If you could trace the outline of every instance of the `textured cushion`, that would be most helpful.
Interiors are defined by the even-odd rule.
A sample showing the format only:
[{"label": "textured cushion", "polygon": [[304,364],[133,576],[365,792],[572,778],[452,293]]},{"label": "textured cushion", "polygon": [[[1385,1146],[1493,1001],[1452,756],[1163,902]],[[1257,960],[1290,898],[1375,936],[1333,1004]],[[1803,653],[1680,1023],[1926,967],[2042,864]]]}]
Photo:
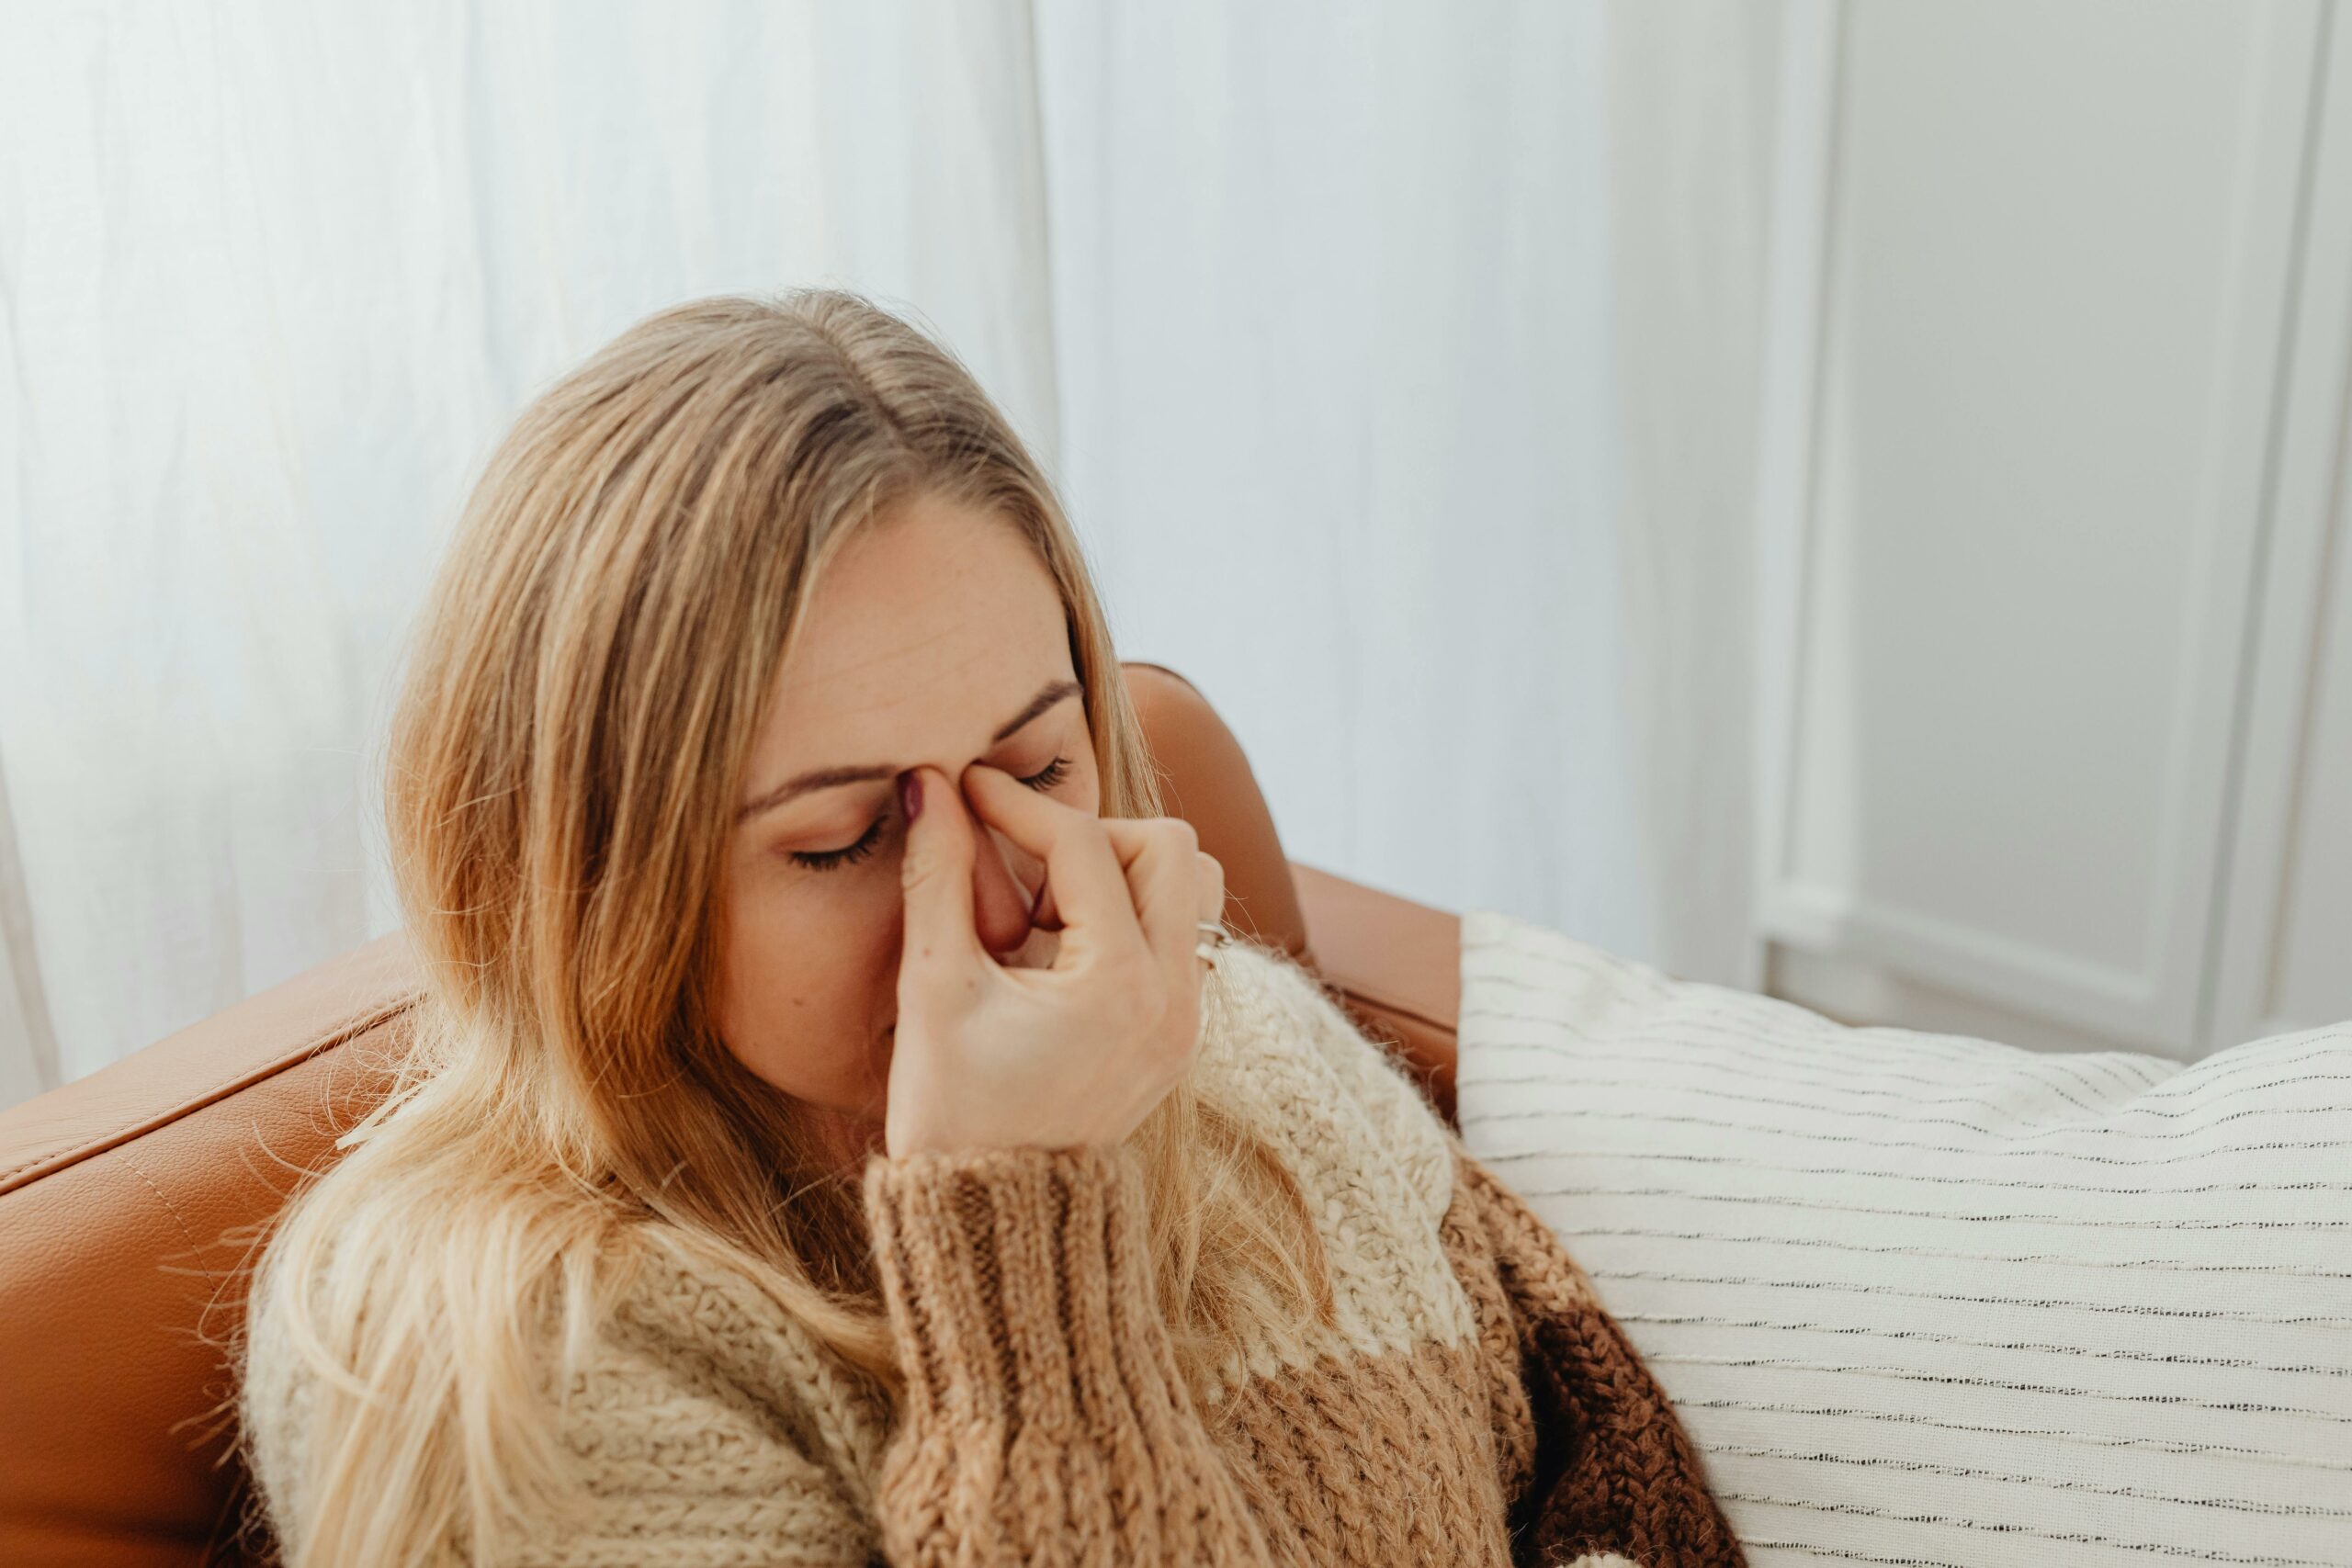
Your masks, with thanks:
[{"label": "textured cushion", "polygon": [[2270,1565],[2352,1564],[2352,1023],[2246,1043],[2189,1066],[2145,1055],[2042,1055],[1976,1039],[1842,1025],[1785,1002],[1672,977],[1507,915],[1476,910],[1464,919],[1459,1095],[1464,1143],[1554,1225],[1645,1357],[1705,1454],[1712,1483],[1756,1563],[2104,1564],[2168,1560]]}]

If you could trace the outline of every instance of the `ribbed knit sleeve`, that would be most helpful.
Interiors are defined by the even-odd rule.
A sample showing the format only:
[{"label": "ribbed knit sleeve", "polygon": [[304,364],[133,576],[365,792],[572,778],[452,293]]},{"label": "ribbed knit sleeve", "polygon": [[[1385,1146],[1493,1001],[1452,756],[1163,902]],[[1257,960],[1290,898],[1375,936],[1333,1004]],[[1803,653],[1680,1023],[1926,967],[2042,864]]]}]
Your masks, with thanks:
[{"label": "ribbed knit sleeve", "polygon": [[1747,1559],[1707,1487],[1701,1461],[1662,1391],[1557,1236],[1496,1174],[1466,1152],[1454,1142],[1454,1201],[1446,1219],[1447,1247],[1476,1309],[1492,1363],[1508,1370],[1494,1399],[1510,1505],[1515,1562],[1527,1568],[1741,1568]]},{"label": "ribbed knit sleeve", "polygon": [[1196,1414],[1154,1292],[1139,1156],[1120,1145],[1052,1149],[1023,1147],[868,1159],[863,1188],[883,1291],[906,1359],[909,1387],[899,1426],[883,1460],[875,1502],[883,1544],[893,1565],[1029,1563],[1263,1563],[1278,1561],[1225,1457]]}]

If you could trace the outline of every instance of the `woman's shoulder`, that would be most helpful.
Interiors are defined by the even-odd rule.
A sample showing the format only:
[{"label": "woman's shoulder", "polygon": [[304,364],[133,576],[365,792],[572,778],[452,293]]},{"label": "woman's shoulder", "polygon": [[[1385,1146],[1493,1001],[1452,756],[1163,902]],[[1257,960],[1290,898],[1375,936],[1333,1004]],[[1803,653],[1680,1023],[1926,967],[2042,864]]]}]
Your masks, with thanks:
[{"label": "woman's shoulder", "polygon": [[1419,1089],[1386,1049],[1363,1034],[1323,980],[1285,952],[1256,942],[1238,939],[1224,947],[1204,984],[1203,1050],[1197,1072],[1203,1093],[1260,1131],[1309,1176],[1324,1182],[1361,1180],[1367,1167],[1393,1174],[1396,1198],[1432,1222],[1442,1215],[1451,1198],[1452,1165],[1448,1131]]},{"label": "woman's shoulder", "polygon": [[468,1244],[466,1215],[428,1238],[409,1208],[359,1201],[338,1216],[365,1224],[275,1255],[250,1303],[240,1409],[273,1529],[307,1531],[339,1461],[376,1462],[401,1444],[372,1410],[397,1399],[414,1421],[403,1442],[455,1464],[474,1448],[469,1430],[494,1430],[503,1461],[536,1476],[533,1542],[560,1517],[571,1548],[608,1549],[625,1561],[650,1529],[718,1540],[752,1540],[781,1552],[820,1540],[853,1559],[867,1541],[870,1505],[862,1482],[887,1437],[883,1407],[726,1248],[662,1221],[578,1227],[569,1247],[512,1246],[532,1219],[472,1208],[480,1245]]},{"label": "woman's shoulder", "polygon": [[1284,951],[1255,941],[1235,940],[1221,949],[1204,987],[1204,1067],[1224,1082],[1246,1082],[1271,1075],[1291,1077],[1305,1069],[1317,1079],[1344,1088],[1349,1099],[1377,1115],[1443,1135],[1443,1124],[1390,1051],[1362,1033],[1328,983]]}]

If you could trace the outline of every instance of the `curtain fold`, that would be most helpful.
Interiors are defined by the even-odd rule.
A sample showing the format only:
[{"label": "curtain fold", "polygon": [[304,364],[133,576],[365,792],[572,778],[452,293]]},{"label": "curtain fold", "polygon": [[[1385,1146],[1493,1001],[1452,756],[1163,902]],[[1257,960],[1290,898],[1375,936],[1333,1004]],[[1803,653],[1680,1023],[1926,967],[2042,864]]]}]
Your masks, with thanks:
[{"label": "curtain fold", "polygon": [[34,944],[31,911],[12,815],[7,806],[5,766],[0,766],[0,1109],[58,1086],[63,1079]]}]

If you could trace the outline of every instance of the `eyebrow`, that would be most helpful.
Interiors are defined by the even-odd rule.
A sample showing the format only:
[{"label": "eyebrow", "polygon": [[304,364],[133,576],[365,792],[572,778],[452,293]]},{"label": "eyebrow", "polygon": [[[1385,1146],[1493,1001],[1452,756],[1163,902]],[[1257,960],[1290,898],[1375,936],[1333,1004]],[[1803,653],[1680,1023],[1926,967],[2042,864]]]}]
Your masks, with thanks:
[{"label": "eyebrow", "polygon": [[[872,764],[820,769],[798,774],[739,808],[738,823],[805,794],[829,788],[893,777],[902,770],[895,766]],[[1057,679],[1042,687],[1016,715],[999,728],[990,738],[990,744],[1001,742],[1059,703],[1083,691],[1076,680]]]}]

